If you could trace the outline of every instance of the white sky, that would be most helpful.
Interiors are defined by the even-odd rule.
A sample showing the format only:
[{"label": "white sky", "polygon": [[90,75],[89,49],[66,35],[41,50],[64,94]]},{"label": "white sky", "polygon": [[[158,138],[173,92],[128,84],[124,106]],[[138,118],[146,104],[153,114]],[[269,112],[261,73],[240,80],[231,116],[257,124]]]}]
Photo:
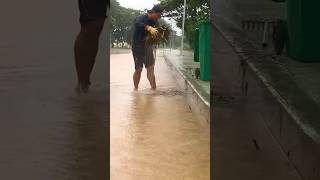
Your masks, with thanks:
[{"label": "white sky", "polygon": [[[150,9],[154,6],[153,5],[160,3],[159,2],[158,0],[117,0],[120,4],[122,6],[128,8],[130,8],[138,10]],[[177,35],[181,35],[181,31],[178,27],[177,29],[175,22],[173,20],[171,21],[166,18],[164,19],[170,23],[171,24],[172,22],[173,28],[176,32],[177,30]]]},{"label": "white sky", "polygon": [[125,7],[139,10],[150,9],[154,6],[152,5],[159,3],[159,1],[157,0],[117,0],[120,4],[121,6]]}]

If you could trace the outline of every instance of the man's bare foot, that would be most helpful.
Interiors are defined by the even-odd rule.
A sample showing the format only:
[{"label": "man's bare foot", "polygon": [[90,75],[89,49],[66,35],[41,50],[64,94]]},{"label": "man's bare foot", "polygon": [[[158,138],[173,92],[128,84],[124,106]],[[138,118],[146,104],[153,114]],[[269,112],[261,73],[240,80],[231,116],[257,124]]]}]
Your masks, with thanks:
[{"label": "man's bare foot", "polygon": [[90,85],[89,84],[85,84],[79,83],[76,87],[75,89],[77,93],[86,93],[84,94],[89,93],[89,89]]}]

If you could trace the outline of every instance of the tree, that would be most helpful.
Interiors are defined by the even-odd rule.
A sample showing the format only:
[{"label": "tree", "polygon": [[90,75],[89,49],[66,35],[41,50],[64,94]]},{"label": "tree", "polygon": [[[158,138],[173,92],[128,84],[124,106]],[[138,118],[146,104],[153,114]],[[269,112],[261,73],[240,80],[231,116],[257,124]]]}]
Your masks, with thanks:
[{"label": "tree", "polygon": [[115,0],[111,0],[111,47],[117,46],[118,47],[123,47],[127,45],[127,44],[131,44],[132,34],[132,26],[134,18],[143,13],[140,11],[120,6],[119,2]]},{"label": "tree", "polygon": [[[209,20],[210,18],[210,4],[209,0],[187,0],[186,14],[185,29],[185,35],[191,47],[193,47],[194,42],[195,30],[199,23],[204,20]],[[165,10],[165,14],[163,14],[167,17],[173,18],[176,22],[177,26],[182,29],[182,24],[183,16],[181,12],[183,12],[183,6],[184,0],[160,0],[160,4],[163,8]]]},{"label": "tree", "polygon": [[[136,10],[129,8],[122,7],[117,0],[111,0],[111,46],[112,48],[117,47],[126,47],[127,45],[131,45],[132,38],[133,32],[133,22],[134,18],[142,14],[147,12],[147,9],[146,9],[142,11]],[[165,21],[166,20],[160,19],[159,23],[162,24],[166,24],[167,26],[171,26]],[[178,39],[176,35],[174,37],[176,41]]]}]

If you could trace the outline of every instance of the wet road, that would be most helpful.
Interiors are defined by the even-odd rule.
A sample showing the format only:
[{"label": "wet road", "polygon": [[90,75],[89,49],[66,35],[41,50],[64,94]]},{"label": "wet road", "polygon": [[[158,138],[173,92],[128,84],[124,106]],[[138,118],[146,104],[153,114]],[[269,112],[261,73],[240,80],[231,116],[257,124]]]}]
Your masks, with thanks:
[{"label": "wet road", "polygon": [[[86,96],[78,96],[74,91],[76,80],[73,57],[73,42],[79,30],[77,1],[53,0],[32,0],[28,1],[6,0],[0,7],[0,20],[1,24],[0,35],[0,161],[0,179],[7,180],[33,179],[52,180],[98,180],[107,179],[107,153],[108,147],[107,126],[108,122],[107,59],[106,51],[100,51],[94,71],[92,92]],[[102,38],[101,49],[106,49],[107,41]]]},{"label": "wet road", "polygon": [[189,108],[183,92],[178,86],[162,57],[157,57],[156,68],[156,75],[158,86],[158,90],[154,92],[150,90],[145,71],[143,72],[139,92],[133,92],[132,74],[133,72],[133,62],[132,55],[128,53],[126,54],[117,54],[111,55],[111,85],[110,89],[111,93],[110,99],[111,103],[111,180],[174,180],[209,180],[210,161],[209,136],[209,127],[203,127]]}]

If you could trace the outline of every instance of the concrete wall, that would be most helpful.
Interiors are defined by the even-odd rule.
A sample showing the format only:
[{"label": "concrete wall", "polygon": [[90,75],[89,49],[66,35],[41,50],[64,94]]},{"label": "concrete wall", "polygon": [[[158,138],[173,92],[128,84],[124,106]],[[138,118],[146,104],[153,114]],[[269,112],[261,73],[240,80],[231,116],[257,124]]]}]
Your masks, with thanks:
[{"label": "concrete wall", "polygon": [[[260,59],[254,52],[260,52],[259,45],[251,42],[245,35],[240,28],[242,20],[265,17],[274,18],[280,17],[284,19],[284,7],[270,1],[262,0],[258,1],[250,0],[239,1],[235,0],[213,0],[214,13],[213,21],[215,25],[212,44],[212,85],[213,95],[211,140],[214,151],[212,165],[214,172],[213,177],[220,179],[299,179],[316,180],[320,179],[320,145],[311,137],[288,111],[275,95],[276,93],[266,82],[268,74],[262,74],[259,70],[259,66],[255,66],[249,61],[265,61],[264,57]],[[285,79],[280,72],[276,72],[273,65],[264,62],[263,67],[271,68],[270,73],[278,74],[280,78]],[[296,85],[289,85],[286,90],[295,91]],[[274,80],[271,84],[281,86]],[[248,56],[243,56],[244,52]]]}]

